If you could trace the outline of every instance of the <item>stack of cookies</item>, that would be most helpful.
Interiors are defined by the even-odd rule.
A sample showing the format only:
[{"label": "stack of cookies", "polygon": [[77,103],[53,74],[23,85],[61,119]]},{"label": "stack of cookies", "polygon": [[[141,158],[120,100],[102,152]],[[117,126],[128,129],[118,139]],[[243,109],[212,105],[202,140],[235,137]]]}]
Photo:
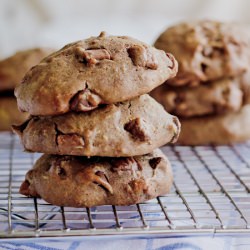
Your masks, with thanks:
[{"label": "stack of cookies", "polygon": [[18,133],[26,150],[45,153],[35,164],[34,168],[26,174],[26,178],[20,188],[21,193],[28,196],[40,197],[53,204],[61,206],[88,207],[99,205],[126,205],[138,203],[168,192],[172,183],[172,175],[170,163],[162,152],[157,148],[164,144],[176,141],[180,130],[180,125],[177,118],[167,113],[164,108],[146,93],[158,86],[168,79],[175,76],[177,71],[177,63],[172,55],[156,49],[132,38],[120,36],[110,36],[102,33],[97,37],[93,37],[67,45],[57,52],[53,53],[29,71],[15,91],[19,108],[31,114],[30,118],[20,126],[14,126],[14,130]]},{"label": "stack of cookies", "polygon": [[224,144],[244,141],[250,138],[250,113],[249,96],[250,77],[248,72],[250,55],[249,37],[245,31],[241,27],[234,25],[211,21],[201,21],[190,23],[182,23],[169,28],[156,40],[155,45],[156,48],[170,51],[176,58],[179,63],[179,70],[176,78],[170,80],[153,91],[152,96],[164,106],[167,111],[171,112],[179,117],[182,125],[182,130],[178,142],[187,145],[218,144]]},{"label": "stack of cookies", "polygon": [[14,96],[14,89],[21,80],[25,74],[30,68],[38,63],[47,55],[53,51],[49,49],[43,49],[37,48],[28,50],[20,51],[10,57],[0,61],[0,131],[11,130],[11,124],[18,124],[26,120],[29,114],[19,112],[17,107],[16,100]]}]

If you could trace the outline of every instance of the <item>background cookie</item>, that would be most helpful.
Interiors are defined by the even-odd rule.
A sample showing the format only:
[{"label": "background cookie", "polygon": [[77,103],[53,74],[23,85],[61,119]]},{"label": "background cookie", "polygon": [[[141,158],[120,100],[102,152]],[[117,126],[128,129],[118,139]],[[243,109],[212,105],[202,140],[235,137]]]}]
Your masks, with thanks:
[{"label": "background cookie", "polygon": [[26,178],[20,188],[20,193],[29,196],[41,197],[48,202],[58,206],[89,207],[100,205],[128,205],[146,201],[169,192],[173,179],[170,163],[160,150],[156,150],[152,153],[144,156],[121,158],[109,158],[93,157],[89,158],[83,157],[43,155],[36,163],[33,169],[26,174]]},{"label": "background cookie", "polygon": [[46,58],[38,65],[30,70],[26,75],[22,83],[16,87],[15,94],[18,101],[18,105],[21,110],[26,111],[33,115],[53,115],[65,113],[71,110],[76,111],[88,111],[95,108],[100,104],[109,104],[127,100],[143,94],[147,93],[168,79],[175,76],[177,71],[177,63],[172,55],[156,49],[130,37],[118,36],[107,36],[102,32],[98,37],[94,37],[67,45],[62,49]]},{"label": "background cookie", "polygon": [[165,84],[158,87],[150,93],[152,97],[153,97],[164,106],[167,111],[176,115],[184,118],[197,116],[222,114],[225,113],[239,111],[244,103],[247,95],[249,94],[246,88],[247,86],[243,87],[240,78],[235,79],[231,79],[227,78],[207,83],[193,88],[187,87],[172,87]]},{"label": "background cookie", "polygon": [[53,52],[53,50],[52,49],[44,48],[34,48],[36,49],[31,49],[17,52],[17,53],[1,61],[0,62],[0,91],[13,90],[15,90],[14,89],[18,83],[20,83],[26,72],[33,66],[37,64],[46,56]]},{"label": "background cookie", "polygon": [[11,125],[15,124],[19,124],[26,120],[28,118],[28,114],[26,113],[20,113],[18,109],[17,108],[16,98],[14,97],[0,97],[0,131],[12,130],[11,129]]},{"label": "background cookie", "polygon": [[19,135],[26,150],[51,154],[70,155],[103,156],[118,157],[123,156],[140,155],[152,152],[152,150],[169,142],[175,142],[180,131],[180,125],[177,118],[167,113],[160,104],[148,95],[143,95],[139,97],[122,103],[112,104],[87,112],[80,112],[78,113],[70,112],[63,115],[50,117],[34,117],[29,120],[20,126],[15,126],[15,130]]},{"label": "background cookie", "polygon": [[193,145],[216,144],[226,144],[246,141],[246,140],[250,139],[250,105],[245,105],[239,112],[235,113],[231,113],[221,116],[211,116],[195,118],[185,119],[181,119],[182,129],[178,141],[179,144],[186,145]]},{"label": "background cookie", "polygon": [[159,36],[155,43],[155,48],[166,50],[174,55],[179,64],[179,70],[176,78],[172,79],[167,83],[174,85],[198,85],[205,81],[218,79],[224,77],[233,77],[241,74],[248,69],[250,54],[248,32],[237,26],[229,23],[229,24],[212,21],[200,21],[196,22],[189,22],[181,23],[169,28]]}]

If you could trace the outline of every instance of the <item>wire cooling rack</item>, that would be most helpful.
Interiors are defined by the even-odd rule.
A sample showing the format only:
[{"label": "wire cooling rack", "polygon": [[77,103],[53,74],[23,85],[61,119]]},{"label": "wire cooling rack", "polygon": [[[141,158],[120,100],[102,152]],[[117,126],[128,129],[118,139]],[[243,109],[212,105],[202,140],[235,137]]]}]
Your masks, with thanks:
[{"label": "wire cooling rack", "polygon": [[172,163],[175,179],[171,194],[139,204],[130,206],[102,206],[91,208],[77,208],[59,207],[51,205],[41,199],[27,198],[18,193],[19,187],[24,178],[25,173],[39,156],[39,154],[24,153],[17,136],[10,133],[0,133],[0,237],[33,237],[56,236],[101,235],[125,235],[162,233],[169,236],[174,235],[207,234],[218,235],[223,234],[250,233],[250,143],[227,146],[214,147],[210,146],[196,147],[185,147],[175,146],[162,148]]}]

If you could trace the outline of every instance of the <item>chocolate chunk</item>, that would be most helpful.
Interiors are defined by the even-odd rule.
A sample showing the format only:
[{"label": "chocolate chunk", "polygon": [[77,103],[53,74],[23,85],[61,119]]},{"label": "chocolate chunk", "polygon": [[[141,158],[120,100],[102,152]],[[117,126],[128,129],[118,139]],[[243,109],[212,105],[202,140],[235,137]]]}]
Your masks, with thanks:
[{"label": "chocolate chunk", "polygon": [[70,134],[66,135],[62,134],[58,134],[56,138],[56,143],[60,151],[61,147],[63,149],[68,148],[68,152],[71,152],[72,149],[74,149],[78,148],[80,150],[84,148],[85,142],[84,144],[84,140],[81,136],[74,134]]},{"label": "chocolate chunk", "polygon": [[113,194],[113,190],[111,185],[109,183],[108,178],[103,171],[98,171],[94,174],[96,175],[92,178],[93,182],[93,183],[97,184],[106,191],[107,191],[112,194]]},{"label": "chocolate chunk", "polygon": [[107,59],[110,60],[111,58],[110,54],[109,53],[106,49],[90,49],[86,50],[80,47],[76,47],[75,52],[79,61],[82,62],[87,63],[88,66],[94,65],[98,63],[101,60]]},{"label": "chocolate chunk", "polygon": [[141,141],[145,141],[149,139],[149,137],[146,132],[146,127],[142,119],[139,118],[135,118],[124,125],[124,129],[130,133],[134,138],[139,140]]},{"label": "chocolate chunk", "polygon": [[96,94],[95,94],[90,90],[86,88],[85,90],[80,91],[71,99],[70,104],[70,108],[71,110],[79,112],[83,111],[87,111],[95,109],[102,101],[102,99]]},{"label": "chocolate chunk", "polygon": [[146,49],[144,47],[137,45],[135,45],[127,49],[128,54],[132,61],[135,66],[138,66],[148,68],[155,70],[158,68],[158,64],[152,53],[151,53]]},{"label": "chocolate chunk", "polygon": [[135,162],[133,158],[131,157],[122,157],[115,159],[111,159],[112,171],[115,172],[120,170],[121,171],[125,171],[132,170],[132,164]]},{"label": "chocolate chunk", "polygon": [[149,164],[153,169],[157,169],[156,168],[161,161],[163,159],[160,157],[156,157],[149,160]]}]

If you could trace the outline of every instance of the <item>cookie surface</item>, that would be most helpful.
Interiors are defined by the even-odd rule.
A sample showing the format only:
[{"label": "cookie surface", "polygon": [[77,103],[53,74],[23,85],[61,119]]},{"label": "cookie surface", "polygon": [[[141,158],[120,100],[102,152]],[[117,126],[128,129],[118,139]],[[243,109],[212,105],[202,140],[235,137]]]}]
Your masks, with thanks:
[{"label": "cookie surface", "polygon": [[13,96],[4,96],[6,97],[1,96],[0,99],[0,131],[7,131],[12,130],[11,127],[14,124],[19,124],[23,122],[28,118],[28,114],[26,113],[22,113],[18,110],[16,100],[17,99]]},{"label": "cookie surface", "polygon": [[46,56],[53,52],[54,50],[46,48],[34,48],[36,49],[31,49],[17,52],[17,53],[1,61],[0,62],[0,91],[13,90],[17,86],[15,85],[19,84],[26,73],[31,67],[37,64]]},{"label": "cookie surface", "polygon": [[180,130],[180,125],[177,118],[167,113],[161,105],[148,95],[146,94],[132,100],[121,103],[112,104],[87,112],[70,112],[63,115],[50,117],[33,117],[22,125],[15,127],[15,130],[19,135],[26,150],[51,154],[68,155],[103,156],[117,157],[124,156],[143,155],[151,152],[156,148],[161,146],[167,143],[176,141]]},{"label": "cookie surface", "polygon": [[177,63],[172,55],[156,49],[139,41],[129,37],[115,36],[108,36],[102,33],[97,37],[93,37],[67,45],[57,52],[48,57],[27,73],[22,83],[16,87],[15,94],[18,101],[18,105],[21,110],[26,111],[33,115],[53,115],[62,114],[70,111],[88,111],[96,108],[101,104],[109,104],[127,100],[149,92],[154,88],[170,78],[175,76],[177,71]]},{"label": "cookie surface", "polygon": [[211,144],[220,145],[232,143],[243,142],[250,139],[250,105],[245,105],[240,111],[235,113],[231,113],[221,116],[211,116],[195,118],[185,119],[181,119],[182,129],[178,141],[179,144],[186,145],[204,145]]},{"label": "cookie surface", "polygon": [[250,55],[248,31],[244,30],[240,27],[229,23],[223,23],[212,21],[200,21],[194,22],[181,23],[169,28],[159,36],[155,43],[155,47],[161,49],[166,50],[174,55],[179,64],[179,70],[176,78],[170,80],[168,83],[172,85],[191,85],[195,86],[200,84],[205,81],[214,80],[224,77],[232,77],[240,75],[248,68]]},{"label": "cookie surface", "polygon": [[60,206],[83,207],[89,207],[101,205],[128,205],[146,201],[169,192],[173,179],[171,167],[169,162],[163,153],[159,149],[148,155],[134,157],[116,158],[90,157],[92,158],[69,156],[60,156],[44,155],[36,162],[34,167],[26,174],[26,178],[20,188],[20,193],[27,196],[40,197],[52,204]]},{"label": "cookie surface", "polygon": [[180,117],[188,118],[189,117],[208,115],[215,114],[220,114],[239,111],[243,105],[245,101],[247,95],[249,95],[248,91],[242,85],[240,79],[230,79],[228,78],[207,83],[193,88],[187,87],[172,87],[165,84],[160,86],[151,92],[151,96],[164,106],[167,111]]}]

